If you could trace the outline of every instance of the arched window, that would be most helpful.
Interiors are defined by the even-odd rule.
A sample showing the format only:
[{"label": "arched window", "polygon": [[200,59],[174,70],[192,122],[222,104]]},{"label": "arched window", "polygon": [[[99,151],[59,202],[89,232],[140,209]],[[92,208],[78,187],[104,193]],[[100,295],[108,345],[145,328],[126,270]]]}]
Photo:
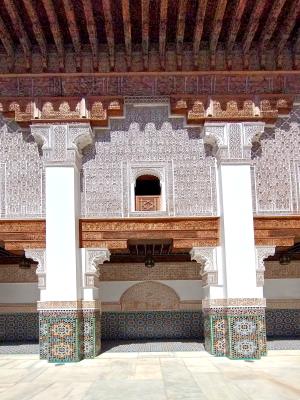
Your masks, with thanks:
[{"label": "arched window", "polygon": [[136,179],[135,186],[135,211],[159,211],[161,208],[161,187],[160,180],[156,176],[150,175],[142,175]]}]

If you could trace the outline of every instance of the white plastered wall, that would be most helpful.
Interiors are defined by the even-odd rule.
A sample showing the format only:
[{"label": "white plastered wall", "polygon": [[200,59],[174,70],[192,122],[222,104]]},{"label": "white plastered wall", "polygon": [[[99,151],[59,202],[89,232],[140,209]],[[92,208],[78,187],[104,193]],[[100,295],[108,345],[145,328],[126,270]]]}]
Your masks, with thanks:
[{"label": "white plastered wall", "polygon": [[0,303],[36,303],[39,298],[39,291],[37,283],[0,283]]}]

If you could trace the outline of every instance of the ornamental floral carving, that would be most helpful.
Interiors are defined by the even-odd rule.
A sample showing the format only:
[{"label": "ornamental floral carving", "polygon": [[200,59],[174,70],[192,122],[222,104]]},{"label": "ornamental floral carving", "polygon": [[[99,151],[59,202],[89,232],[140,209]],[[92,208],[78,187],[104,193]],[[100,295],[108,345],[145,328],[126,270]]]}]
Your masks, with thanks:
[{"label": "ornamental floral carving", "polygon": [[208,247],[193,247],[190,252],[191,260],[195,260],[197,263],[201,264],[201,271],[200,271],[202,278],[202,286],[218,285],[218,274],[216,256],[216,248]]},{"label": "ornamental floral carving", "polygon": [[110,260],[110,251],[106,248],[91,248],[89,249],[81,249],[84,253],[85,266],[84,267],[84,288],[90,288],[97,287],[99,282],[100,271],[99,266],[105,262]]},{"label": "ornamental floral carving", "polygon": [[27,249],[26,248],[25,253],[26,258],[29,258],[38,263],[38,267],[37,268],[36,273],[38,277],[38,288],[41,289],[46,289],[46,250],[44,249]]},{"label": "ornamental floral carving", "polygon": [[274,255],[276,246],[256,246],[256,285],[259,287],[263,287],[264,283],[264,279],[265,265],[264,260],[269,256],[270,256]]}]

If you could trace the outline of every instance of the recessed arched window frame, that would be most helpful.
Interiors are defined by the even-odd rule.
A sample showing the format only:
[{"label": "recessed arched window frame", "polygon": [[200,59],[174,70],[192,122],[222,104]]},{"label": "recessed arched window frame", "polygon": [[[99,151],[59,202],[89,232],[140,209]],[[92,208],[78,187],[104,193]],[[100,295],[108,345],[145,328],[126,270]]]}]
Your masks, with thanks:
[{"label": "recessed arched window frame", "polygon": [[135,211],[143,211],[145,212],[150,211],[161,211],[161,191],[162,193],[160,180],[157,176],[151,175],[142,175],[137,177],[135,184],[134,195],[135,193]]}]

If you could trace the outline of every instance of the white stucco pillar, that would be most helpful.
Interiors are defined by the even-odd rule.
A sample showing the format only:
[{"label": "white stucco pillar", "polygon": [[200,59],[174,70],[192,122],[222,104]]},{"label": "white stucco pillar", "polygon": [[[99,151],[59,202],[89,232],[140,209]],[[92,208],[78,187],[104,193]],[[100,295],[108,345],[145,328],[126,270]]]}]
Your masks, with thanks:
[{"label": "white stucco pillar", "polygon": [[254,238],[253,213],[252,207],[251,154],[252,140],[259,137],[263,131],[265,125],[259,122],[227,123],[212,123],[205,123],[205,140],[212,145],[215,151],[218,168],[218,181],[221,247],[222,255],[218,268],[223,274],[223,289],[224,297],[218,299],[209,293],[207,298],[203,301],[203,308],[208,328],[206,332],[206,346],[214,355],[227,355],[231,358],[258,358],[266,352],[265,326],[264,313],[265,301],[262,288],[257,281],[257,272],[258,264]]},{"label": "white stucco pillar", "polygon": [[40,317],[40,356],[53,362],[64,361],[77,361],[84,357],[92,357],[96,355],[100,347],[100,338],[95,335],[96,328],[100,326],[100,308],[96,307],[94,300],[85,304],[82,276],[82,270],[81,253],[79,247],[80,184],[81,152],[82,148],[92,142],[92,132],[89,124],[53,124],[31,126],[31,132],[42,149],[45,174],[46,214],[46,244],[45,261],[43,269],[43,284],[41,292],[41,297],[38,306]]}]

